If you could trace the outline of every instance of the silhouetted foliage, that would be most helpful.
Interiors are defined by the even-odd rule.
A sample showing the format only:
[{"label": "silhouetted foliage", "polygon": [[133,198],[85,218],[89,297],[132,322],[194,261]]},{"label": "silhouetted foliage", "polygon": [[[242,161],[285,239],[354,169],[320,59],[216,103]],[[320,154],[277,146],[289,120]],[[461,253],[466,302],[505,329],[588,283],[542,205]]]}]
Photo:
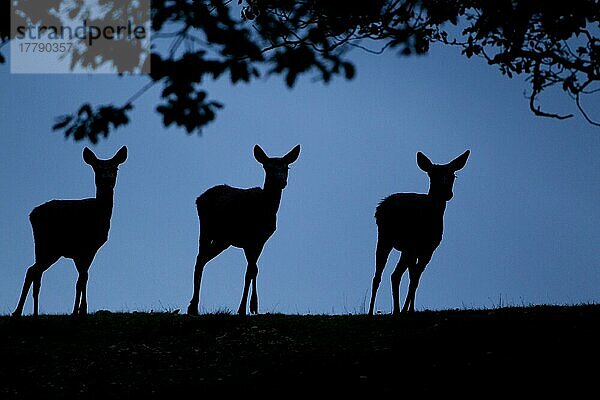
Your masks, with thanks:
[{"label": "silhouetted foliage", "polygon": [[[347,58],[348,49],[355,48],[378,54],[391,49],[404,56],[427,53],[434,43],[459,47],[466,57],[480,56],[509,78],[521,74],[529,83],[529,106],[536,115],[564,119],[573,115],[546,111],[539,105],[540,93],[551,87],[556,87],[572,97],[581,113],[591,123],[597,125],[585,111],[581,103],[581,96],[598,91],[591,87],[598,82],[600,75],[600,8],[596,0],[574,0],[567,2],[500,0],[493,1],[479,0],[332,0],[328,1],[310,0],[203,0],[152,0],[153,51],[151,81],[141,92],[158,83],[163,86],[161,102],[157,108],[166,126],[173,123],[185,127],[188,132],[199,131],[215,118],[215,112],[222,106],[217,102],[208,100],[208,95],[201,87],[205,79],[214,79],[228,75],[232,83],[249,82],[261,76],[281,75],[289,87],[293,87],[301,75],[312,74],[318,79],[328,83],[337,74],[351,80],[355,74],[354,66]],[[67,128],[81,133],[73,136],[76,140],[108,134],[103,128],[111,124],[110,112],[121,113],[117,120],[122,121],[129,108],[101,106],[83,114],[96,119],[93,125],[84,118],[71,118],[76,123],[58,127],[68,136]],[[8,18],[3,17],[0,33],[4,42],[8,37]]]},{"label": "silhouetted foliage", "polygon": [[[3,23],[9,24],[4,28],[0,28],[0,33],[6,39],[16,36],[22,39],[22,35],[34,42],[40,40],[39,30],[27,28],[38,26],[49,36],[53,34],[62,38],[61,27],[82,28],[71,26],[85,20],[84,36],[68,34],[64,41],[71,44],[67,53],[70,70],[77,68],[94,70],[111,65],[119,73],[132,73],[143,62],[149,52],[145,46],[146,42],[126,35],[120,36],[113,30],[117,26],[124,27],[130,24],[137,27],[148,23],[150,16],[150,0],[140,0],[133,2],[126,0],[102,0],[95,2],[87,0],[72,1],[58,0],[13,0],[14,7],[10,9],[10,1],[4,1],[11,12],[2,13]],[[98,34],[105,28],[111,28],[113,33],[110,39]],[[85,28],[93,27],[99,31],[92,41],[88,36],[92,35],[91,31],[85,32]],[[22,27],[20,34],[17,27]],[[146,73],[149,68],[143,69]],[[10,24],[12,18],[12,29]],[[144,59],[140,60],[142,54]]]},{"label": "silhouetted foliage", "polygon": [[65,115],[57,118],[57,122],[52,128],[55,130],[63,129],[66,137],[72,136],[75,141],[87,138],[93,143],[97,143],[99,135],[107,137],[112,125],[113,129],[128,123],[129,119],[126,113],[133,107],[129,104],[122,107],[104,106],[99,107],[94,111],[90,104],[86,103],[80,107],[79,111],[74,115]]},{"label": "silhouetted foliage", "polygon": [[[6,0],[2,1],[2,8],[0,12],[0,50],[9,41],[10,37],[10,11],[9,13],[10,3]],[[6,61],[5,57],[0,52],[0,64],[5,63]]]}]

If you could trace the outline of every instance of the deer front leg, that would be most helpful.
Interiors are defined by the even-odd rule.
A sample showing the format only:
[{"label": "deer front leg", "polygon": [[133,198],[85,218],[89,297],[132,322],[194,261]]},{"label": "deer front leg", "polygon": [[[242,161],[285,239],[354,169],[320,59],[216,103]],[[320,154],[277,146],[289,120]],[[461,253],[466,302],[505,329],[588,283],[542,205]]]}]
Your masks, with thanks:
[{"label": "deer front leg", "polygon": [[73,316],[83,316],[87,315],[87,306],[86,291],[89,273],[86,271],[81,271],[79,275],[76,286],[76,301],[74,307]]},{"label": "deer front leg", "polygon": [[248,248],[244,248],[245,255],[248,263],[245,278],[244,290],[238,311],[238,315],[246,315],[246,308],[248,292],[250,287],[251,282],[253,291],[251,300],[250,309],[252,313],[256,314],[258,310],[258,303],[256,289],[256,279],[258,272],[257,260],[262,250],[264,244],[253,246]]},{"label": "deer front leg", "polygon": [[75,302],[72,315],[75,316],[82,316],[87,315],[87,298],[86,291],[89,274],[88,272],[93,259],[93,257],[85,257],[83,258],[78,258],[74,260],[76,268],[78,272],[78,277],[76,285],[76,291]]},{"label": "deer front leg", "polygon": [[408,312],[414,312],[414,304],[417,287],[418,287],[420,278],[426,266],[431,259],[431,255],[427,255],[429,256],[419,257],[416,264],[411,267],[409,265],[409,273],[410,281],[408,293],[402,310],[403,313]]},{"label": "deer front leg", "polygon": [[238,315],[246,315],[247,302],[247,298],[250,285],[257,273],[258,269],[256,264],[250,264],[249,262],[245,275],[245,281],[243,293],[240,305],[238,309]]},{"label": "deer front leg", "polygon": [[400,258],[394,271],[391,276],[391,281],[393,301],[393,314],[396,315],[400,314],[399,291],[401,279],[402,276],[406,270],[410,266],[414,265],[417,259],[413,256],[403,252]]}]

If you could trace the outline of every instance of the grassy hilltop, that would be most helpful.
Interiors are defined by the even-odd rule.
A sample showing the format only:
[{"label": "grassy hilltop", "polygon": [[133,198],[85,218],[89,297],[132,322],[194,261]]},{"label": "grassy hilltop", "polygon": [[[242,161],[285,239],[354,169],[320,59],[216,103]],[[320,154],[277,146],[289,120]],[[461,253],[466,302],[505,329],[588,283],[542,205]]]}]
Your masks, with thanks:
[{"label": "grassy hilltop", "polygon": [[43,316],[37,319],[0,317],[0,399],[41,395],[45,397],[120,398],[136,395],[161,398],[191,391],[194,398],[213,398],[214,394],[244,393],[270,397],[293,398],[299,395],[380,395],[400,397],[409,393],[447,395],[467,394],[488,397],[493,394],[517,396],[524,394],[597,393],[600,374],[600,304],[568,307],[546,306],[481,310],[421,312],[397,318],[387,315],[370,318],[363,315],[336,316],[264,315],[243,318],[222,314],[193,317],[163,313],[119,313],[99,312],[79,321],[67,316]]}]

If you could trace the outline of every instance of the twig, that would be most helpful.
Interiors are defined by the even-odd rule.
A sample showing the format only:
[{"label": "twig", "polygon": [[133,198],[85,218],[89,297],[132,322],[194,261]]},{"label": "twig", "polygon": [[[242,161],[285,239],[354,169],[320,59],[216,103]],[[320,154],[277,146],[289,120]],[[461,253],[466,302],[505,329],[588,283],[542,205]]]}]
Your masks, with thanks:
[{"label": "twig", "polygon": [[149,82],[128,99],[125,104],[124,107],[126,107],[132,104],[133,102],[158,82],[153,80]]},{"label": "twig", "polygon": [[595,126],[596,126],[600,127],[600,123],[593,121],[587,114],[583,108],[580,103],[580,98],[579,93],[576,97],[576,102],[577,106],[581,113],[588,122],[589,123]]}]

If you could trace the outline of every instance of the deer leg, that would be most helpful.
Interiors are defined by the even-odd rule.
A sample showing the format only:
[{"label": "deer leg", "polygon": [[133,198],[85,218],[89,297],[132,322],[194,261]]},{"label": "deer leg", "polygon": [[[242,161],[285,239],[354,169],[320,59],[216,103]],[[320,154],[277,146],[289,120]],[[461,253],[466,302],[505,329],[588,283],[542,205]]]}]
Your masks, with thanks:
[{"label": "deer leg", "polygon": [[227,248],[228,246],[220,243],[210,242],[208,239],[203,241],[202,236],[199,245],[199,250],[194,270],[194,288],[193,295],[187,310],[188,315],[198,315],[198,306],[199,302],[201,281],[203,270],[206,264]]},{"label": "deer leg", "polygon": [[[15,310],[12,314],[13,316],[17,317],[21,316],[28,292],[32,284],[34,284],[34,292],[37,285],[38,295],[39,295],[39,289],[41,285],[41,279],[42,273],[58,260],[58,256],[56,258],[41,262],[36,261],[33,265],[28,268],[26,274],[22,290],[18,304]],[[36,308],[37,310],[37,298],[34,293],[34,315],[37,315]],[[35,283],[37,279],[38,283],[36,285]]]},{"label": "deer leg", "polygon": [[250,312],[253,314],[258,314],[258,304],[257,285],[257,281],[258,269],[257,262],[258,256],[262,250],[262,245],[256,256],[256,261],[254,261],[255,268],[254,271],[254,276],[252,279],[252,292],[250,302]]},{"label": "deer leg", "polygon": [[431,258],[431,255],[423,257],[419,257],[416,264],[409,268],[410,283],[408,293],[403,307],[402,312],[414,312],[414,304],[416,292],[419,282],[421,275]]},{"label": "deer leg", "polygon": [[34,278],[33,277],[35,274],[35,270],[40,267],[38,267],[37,263],[28,268],[25,278],[24,283],[19,301],[15,311],[11,314],[16,317],[21,316],[25,301],[30,288]]},{"label": "deer leg", "polygon": [[87,298],[86,293],[87,285],[89,274],[88,272],[94,257],[85,257],[83,258],[78,258],[74,259],[75,265],[78,272],[78,277],[76,285],[76,294],[74,307],[72,316],[76,316],[78,315],[83,316],[87,314]]},{"label": "deer leg", "polygon": [[247,269],[245,275],[245,281],[243,293],[239,308],[238,309],[238,315],[246,315],[246,309],[248,293],[250,284],[255,277],[257,273],[258,269],[256,264],[248,263]]},{"label": "deer leg", "polygon": [[76,293],[74,306],[72,314],[73,316],[77,316],[79,310],[79,306],[81,298],[81,293],[79,281],[80,277],[80,275],[79,274],[78,279],[76,285]]},{"label": "deer leg", "polygon": [[83,271],[79,274],[77,285],[80,286],[79,288],[81,295],[81,300],[79,305],[78,314],[79,316],[83,316],[87,315],[87,295],[86,293],[87,289],[87,285],[89,274],[87,270]]},{"label": "deer leg", "polygon": [[256,289],[256,279],[258,271],[257,261],[263,246],[259,246],[255,248],[245,248],[244,251],[248,263],[245,278],[244,290],[238,311],[238,315],[246,315],[246,310],[247,298],[250,285],[252,283],[253,292],[252,294],[250,311],[255,314],[258,312],[258,303]]},{"label": "deer leg", "polygon": [[[250,302],[250,312],[253,314],[258,314],[258,299],[256,285],[256,276],[255,277],[252,281],[252,292]],[[256,270],[256,275],[258,274],[258,267]]]},{"label": "deer leg", "polygon": [[376,295],[379,285],[381,281],[381,277],[387,261],[390,251],[391,253],[392,246],[385,242],[378,240],[377,244],[376,253],[376,269],[375,274],[372,281],[372,291],[369,310],[369,315],[373,315],[374,308]]},{"label": "deer leg", "polygon": [[75,316],[82,316],[87,314],[86,289],[88,278],[88,271],[81,271],[79,273],[76,285],[76,294],[74,307],[72,315]]},{"label": "deer leg", "polygon": [[33,281],[33,303],[34,301],[33,316],[37,317],[39,313],[39,296],[41,285],[42,271],[40,271],[34,276]]},{"label": "deer leg", "polygon": [[404,252],[403,252],[400,258],[394,271],[391,276],[391,281],[393,301],[393,314],[397,316],[400,312],[399,297],[399,291],[401,279],[402,276],[407,269],[416,262],[416,258]]},{"label": "deer leg", "polygon": [[194,275],[193,279],[194,285],[193,295],[187,310],[187,315],[198,315],[199,293],[202,275],[204,267],[206,263],[199,253],[196,259],[196,262],[194,270]]}]

